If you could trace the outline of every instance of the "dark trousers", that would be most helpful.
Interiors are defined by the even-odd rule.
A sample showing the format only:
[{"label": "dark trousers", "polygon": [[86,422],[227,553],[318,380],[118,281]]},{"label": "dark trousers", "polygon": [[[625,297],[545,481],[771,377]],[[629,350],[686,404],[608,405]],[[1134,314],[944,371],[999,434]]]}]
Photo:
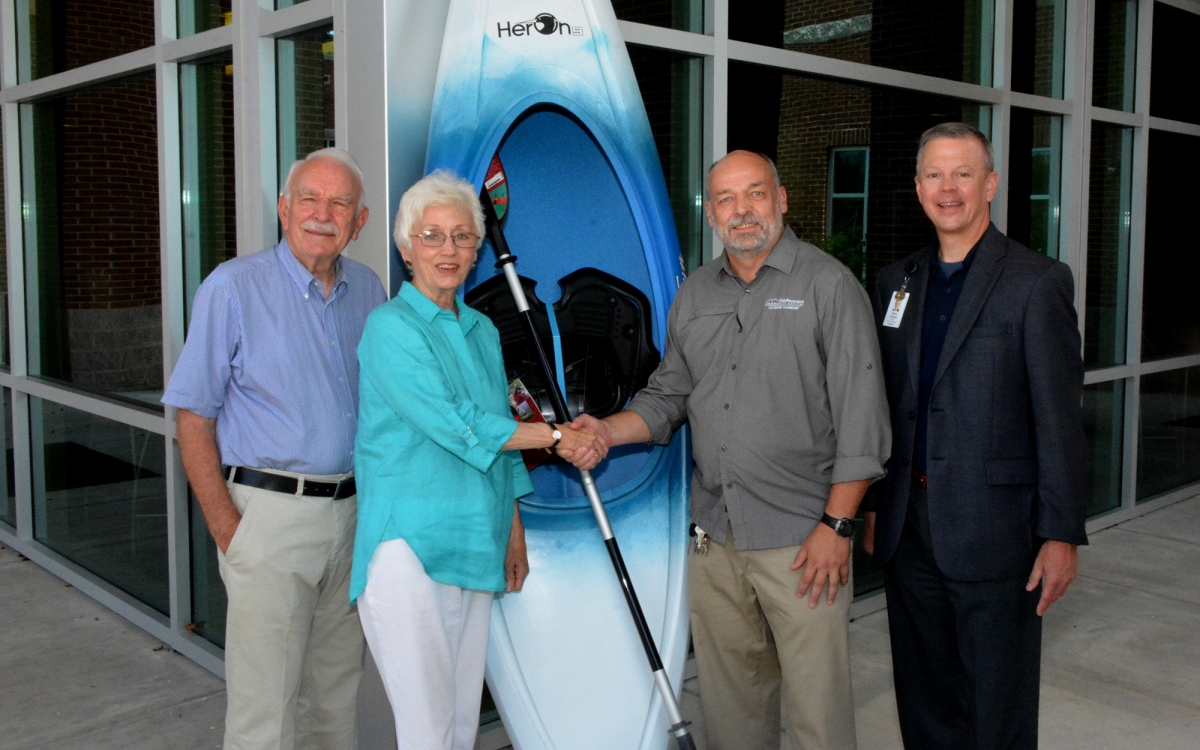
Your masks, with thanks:
[{"label": "dark trousers", "polygon": [[926,491],[914,485],[910,499],[910,510],[898,548],[885,570],[891,645],[899,720],[906,750],[1036,750],[1040,676],[1041,620],[1035,613],[1040,590],[1025,592],[1026,579],[977,582],[954,581],[941,574],[932,556],[929,533]]}]

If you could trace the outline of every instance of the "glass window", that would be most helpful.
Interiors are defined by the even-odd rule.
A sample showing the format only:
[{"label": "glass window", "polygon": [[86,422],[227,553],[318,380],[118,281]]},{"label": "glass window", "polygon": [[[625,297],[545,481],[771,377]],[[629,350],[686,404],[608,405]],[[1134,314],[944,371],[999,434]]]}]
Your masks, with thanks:
[{"label": "glass window", "polygon": [[209,531],[199,504],[189,486],[190,527],[191,531],[192,613],[192,632],[224,648],[227,605],[227,597],[219,569],[216,545]]},{"label": "glass window", "polygon": [[1087,516],[1092,516],[1120,507],[1121,501],[1125,381],[1119,380],[1085,386],[1083,390],[1082,408],[1085,433],[1090,447],[1090,466]]},{"label": "glass window", "polygon": [[1087,367],[1104,367],[1126,362],[1126,338],[1132,179],[1133,129],[1095,122],[1092,126],[1089,189],[1086,302],[1084,340],[1084,362]]},{"label": "glass window", "polygon": [[[9,319],[9,302],[7,266],[7,217],[4,207],[5,184],[3,150],[0,148],[0,369],[9,370],[11,357]],[[2,141],[2,129],[0,129],[0,141]]]},{"label": "glass window", "polygon": [[1200,36],[1200,15],[1158,2],[1154,6],[1150,80],[1150,116],[1200,124],[1200,97],[1196,97],[1196,60],[1195,45]]},{"label": "glass window", "polygon": [[22,83],[152,46],[156,42],[154,0],[128,0],[124,2],[96,2],[92,0],[17,0],[15,5],[17,30],[18,80]]},{"label": "glass window", "polygon": [[30,397],[35,539],[166,615],[169,611],[167,515],[165,469],[165,439],[160,435],[51,402]]},{"label": "glass window", "polygon": [[1200,308],[1195,304],[1196,295],[1197,241],[1190,219],[1195,213],[1195,175],[1200,174],[1200,138],[1168,132],[1152,130],[1149,137],[1143,304],[1142,353],[1143,361],[1200,353]]},{"label": "glass window", "polygon": [[2,448],[4,452],[5,459],[0,468],[3,472],[3,476],[0,480],[0,486],[4,487],[3,498],[0,502],[0,521],[15,529],[16,525],[16,498],[14,474],[14,469],[12,403],[12,391],[7,388],[0,388],[0,398],[3,402],[0,416],[3,420],[2,432],[3,442]]},{"label": "glass window", "polygon": [[1060,116],[1041,115],[1024,110],[1014,109],[1011,118],[1008,172],[1009,196],[1007,235],[1038,252],[1053,258],[1058,257],[1062,139],[1062,120]]},{"label": "glass window", "polygon": [[988,86],[992,83],[994,0],[932,0],[922,3],[873,2],[869,0],[845,0],[837,2],[813,2],[809,0],[770,0],[766,2],[742,3],[730,11],[729,32],[730,39],[927,75]]},{"label": "glass window", "polygon": [[63,381],[78,387],[162,409],[158,401],[163,387],[162,288],[159,233],[157,116],[154,74],[150,73],[74,93],[58,99],[20,105],[28,338],[29,374]]},{"label": "glass window", "polygon": [[1013,8],[1012,90],[1049,97],[1062,98],[1065,32],[1066,0],[1015,0]]},{"label": "glass window", "polygon": [[288,170],[295,161],[316,150],[335,145],[333,34],[332,25],[278,40],[276,44],[278,162],[278,184],[281,191],[284,186]]},{"label": "glass window", "polygon": [[[799,237],[836,255],[845,248],[836,233],[829,234],[838,218],[831,214],[830,171],[843,171],[849,179],[854,156],[841,150],[870,150],[864,161],[863,183],[867,193],[863,210],[868,219],[863,237],[867,288],[872,290],[875,272],[930,243],[935,234],[917,199],[914,184],[917,140],[927,128],[945,121],[966,121],[987,131],[991,113],[987,107],[916,92],[855,85],[790,74],[760,66],[731,62],[729,72],[728,150],[743,149],[765,153],[775,158],[783,185],[787,188],[789,210],[784,218]],[[829,160],[844,159],[841,167]]]},{"label": "glass window", "polygon": [[275,5],[276,9],[280,9],[293,6],[299,4],[303,2],[307,2],[307,0],[276,0]]},{"label": "glass window", "polygon": [[177,10],[178,16],[178,37],[183,37],[232,23],[232,0],[178,0]]},{"label": "glass window", "polygon": [[1095,7],[1094,48],[1092,105],[1127,112],[1133,112],[1136,51],[1137,13],[1137,0],[1097,0]]},{"label": "glass window", "polygon": [[1200,479],[1200,366],[1148,375],[1141,377],[1140,426],[1137,497],[1140,501]]},{"label": "glass window", "polygon": [[185,283],[185,302],[189,320],[195,293],[201,281],[220,263],[236,255],[236,211],[234,145],[234,92],[231,54],[225,54],[217,58],[193,64],[180,64],[182,210],[184,227]]},{"label": "glass window", "polygon": [[859,278],[863,278],[865,273],[865,241],[867,222],[867,204],[869,161],[869,147],[836,147],[831,150],[829,158],[828,204],[826,210],[825,249],[839,259]]},{"label": "glass window", "polygon": [[705,230],[702,203],[704,169],[702,151],[703,144],[702,127],[703,110],[702,102],[703,69],[701,60],[656,49],[630,45],[628,49],[666,180],[680,242],[681,266],[689,273],[704,263],[703,234]]},{"label": "glass window", "polygon": [[703,16],[704,0],[613,0],[612,5],[618,19],[699,33],[704,33]]}]

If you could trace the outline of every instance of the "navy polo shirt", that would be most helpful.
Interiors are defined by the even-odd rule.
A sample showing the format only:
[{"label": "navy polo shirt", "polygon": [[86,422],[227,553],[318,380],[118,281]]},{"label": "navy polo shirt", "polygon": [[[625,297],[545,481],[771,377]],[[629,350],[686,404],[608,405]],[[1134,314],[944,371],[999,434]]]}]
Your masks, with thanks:
[{"label": "navy polo shirt", "polygon": [[922,325],[922,343],[918,397],[918,411],[912,465],[915,470],[923,474],[927,472],[927,442],[928,408],[937,368],[947,331],[972,262],[977,244],[968,254],[964,260],[956,263],[948,263],[940,260],[937,245],[930,249],[930,276],[926,293]]}]

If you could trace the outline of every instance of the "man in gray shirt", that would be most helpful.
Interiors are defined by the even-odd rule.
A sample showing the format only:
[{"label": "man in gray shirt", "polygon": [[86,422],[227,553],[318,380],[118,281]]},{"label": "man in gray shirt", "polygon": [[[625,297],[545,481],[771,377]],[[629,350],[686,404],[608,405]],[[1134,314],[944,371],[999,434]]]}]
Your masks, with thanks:
[{"label": "man in gray shirt", "polygon": [[[848,618],[851,578],[852,519],[870,482],[882,476],[892,440],[873,316],[866,292],[850,271],[826,253],[798,239],[782,220],[788,201],[772,161],[761,155],[736,150],[713,165],[708,175],[707,217],[726,247],[723,255],[694,272],[679,290],[670,313],[666,352],[658,368],[625,410],[602,421],[583,415],[573,425],[593,427],[611,445],[640,442],[666,443],[685,419],[691,426],[695,466],[691,496],[697,543],[689,559],[691,624],[710,750],[765,750],[769,748],[855,748],[855,735],[848,652]],[[587,467],[590,458],[563,456]]]}]

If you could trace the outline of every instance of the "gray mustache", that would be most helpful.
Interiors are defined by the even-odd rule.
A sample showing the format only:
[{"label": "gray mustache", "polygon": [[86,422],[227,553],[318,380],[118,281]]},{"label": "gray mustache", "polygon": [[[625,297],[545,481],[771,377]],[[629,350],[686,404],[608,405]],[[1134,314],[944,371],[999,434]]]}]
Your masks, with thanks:
[{"label": "gray mustache", "polygon": [[322,233],[335,234],[339,233],[337,225],[331,222],[321,222],[311,218],[300,225],[303,230]]}]

